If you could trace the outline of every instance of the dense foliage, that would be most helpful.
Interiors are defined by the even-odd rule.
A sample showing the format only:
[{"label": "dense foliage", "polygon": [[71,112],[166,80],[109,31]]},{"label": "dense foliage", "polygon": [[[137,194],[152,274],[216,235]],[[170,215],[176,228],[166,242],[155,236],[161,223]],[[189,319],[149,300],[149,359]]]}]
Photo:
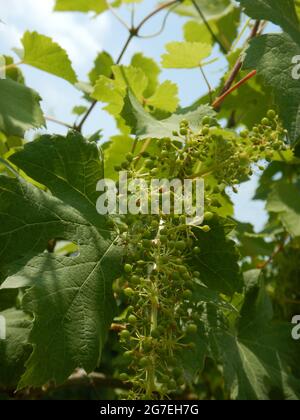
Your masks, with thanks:
[{"label": "dense foliage", "polygon": [[[173,0],[158,4],[156,9],[138,24],[128,27],[128,36],[116,62],[106,50],[98,54],[85,82],[78,81],[67,53],[52,39],[36,32],[26,32],[22,39],[23,50],[17,60],[5,55],[6,78],[0,79],[0,315],[6,322],[6,338],[0,340],[0,397],[7,398],[193,399],[300,399],[300,342],[294,334],[292,320],[300,311],[300,5],[298,0],[217,0]],[[205,179],[205,221],[200,226],[188,225],[185,216],[173,214],[100,215],[97,211],[97,183],[104,178],[118,179],[119,171],[127,171],[129,179],[144,179],[149,184],[153,178],[178,179]],[[74,105],[75,125],[57,122],[66,126],[66,135],[39,135],[32,141],[25,141],[25,132],[46,126],[38,93],[25,84],[21,65],[29,65],[64,79],[82,92],[82,102]],[[127,48],[154,16],[161,16],[165,27],[170,12],[182,16],[184,40],[168,44],[160,65],[142,53],[133,55],[130,65],[121,65]],[[261,175],[255,199],[265,200],[269,218],[264,229],[257,234],[251,225],[235,221],[231,194],[239,194],[239,185],[251,179],[255,172]],[[177,85],[169,80],[161,82],[161,68],[188,70],[199,67],[209,92],[187,108],[180,107]],[[118,14],[123,6],[144,8],[141,0],[56,0],[55,10]],[[120,133],[108,140],[101,137],[101,120],[96,134],[84,136],[86,119],[95,117],[97,102],[105,104],[105,110],[115,118]],[[210,88],[205,70],[215,52],[229,63],[217,89]]]}]

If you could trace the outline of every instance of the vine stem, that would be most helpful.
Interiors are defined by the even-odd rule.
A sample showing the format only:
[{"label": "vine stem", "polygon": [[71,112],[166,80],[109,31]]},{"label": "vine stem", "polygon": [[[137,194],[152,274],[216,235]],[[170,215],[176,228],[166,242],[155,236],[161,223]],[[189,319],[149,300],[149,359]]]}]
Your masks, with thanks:
[{"label": "vine stem", "polygon": [[219,46],[224,54],[227,54],[228,52],[227,48],[225,46],[219,38],[214,32],[211,27],[204,14],[199,6],[196,2],[195,0],[192,0],[193,5],[199,14],[205,25],[212,37]]},{"label": "vine stem", "polygon": [[52,122],[54,123],[65,127],[71,129],[73,128],[73,126],[67,123],[61,121],[53,117],[49,116],[45,116],[45,118],[47,121]]},{"label": "vine stem", "polygon": [[[140,32],[143,27],[150,19],[158,14],[162,11],[176,4],[181,2],[181,0],[171,0],[167,2],[160,5],[146,16],[136,27],[132,26],[129,30],[129,35],[115,64],[119,65],[130,44],[135,37],[138,37]],[[95,107],[98,101],[94,100],[78,125],[73,126],[77,131],[81,132],[84,125],[90,115]]]},{"label": "vine stem", "polygon": [[[240,56],[234,66],[220,94],[220,96],[221,96],[230,89],[236,78],[241,69],[243,64],[242,57]],[[255,24],[247,41],[248,42],[252,39],[256,37],[259,31],[260,23],[259,19],[255,23]]]},{"label": "vine stem", "polygon": [[226,91],[219,97],[213,102],[212,107],[216,109],[219,108],[227,96],[229,95],[252,78],[255,76],[256,76],[257,72],[258,71],[254,70],[247,75],[237,83]]},{"label": "vine stem", "polygon": [[283,240],[282,243],[278,244],[277,248],[275,250],[268,260],[263,263],[258,265],[257,268],[263,270],[264,270],[273,262],[276,257],[284,251],[286,245],[288,240],[289,240],[289,235],[287,234]]}]

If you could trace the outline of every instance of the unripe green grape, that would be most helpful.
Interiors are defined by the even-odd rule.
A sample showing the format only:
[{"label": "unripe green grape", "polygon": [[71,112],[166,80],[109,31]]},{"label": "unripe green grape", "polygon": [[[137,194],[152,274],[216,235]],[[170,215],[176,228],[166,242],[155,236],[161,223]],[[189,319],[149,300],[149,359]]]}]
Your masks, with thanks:
[{"label": "unripe green grape", "polygon": [[153,346],[153,341],[152,337],[148,337],[144,340],[143,345],[143,349],[147,352],[151,350]]},{"label": "unripe green grape", "polygon": [[131,335],[129,331],[128,330],[124,330],[120,332],[120,338],[123,340],[127,340],[129,339]]},{"label": "unripe green grape", "polygon": [[209,116],[205,116],[202,121],[202,124],[205,125],[210,125],[211,121],[211,118]]},{"label": "unripe green grape", "polygon": [[185,299],[190,299],[193,295],[192,291],[190,289],[186,289],[185,291],[184,289],[183,296]]},{"label": "unripe green grape", "polygon": [[203,226],[199,228],[205,233],[209,233],[211,230],[210,226],[206,225]]},{"label": "unripe green grape", "polygon": [[186,128],[182,128],[180,129],[180,133],[182,136],[186,136],[188,134],[188,130]]},{"label": "unripe green grape", "polygon": [[210,132],[210,128],[208,127],[203,127],[202,132],[203,135],[205,136],[209,134]]},{"label": "unripe green grape", "polygon": [[212,220],[214,217],[214,213],[210,212],[205,212],[204,216],[204,220],[208,222]]},{"label": "unripe green grape", "polygon": [[151,360],[147,357],[142,357],[139,362],[139,364],[140,366],[146,368],[144,367],[148,367],[151,363]]},{"label": "unripe green grape", "polygon": [[188,324],[186,328],[186,332],[189,334],[195,334],[198,330],[198,328],[196,324]]},{"label": "unripe green grape", "polygon": [[129,324],[134,325],[137,323],[137,319],[135,315],[130,315],[128,318],[128,320]]},{"label": "unripe green grape", "polygon": [[269,110],[267,113],[267,117],[272,120],[274,120],[276,117],[276,112],[273,110]]},{"label": "unripe green grape", "polygon": [[249,131],[247,130],[243,130],[242,132],[241,130],[240,136],[243,138],[247,138],[249,135]]},{"label": "unripe green grape", "polygon": [[128,374],[124,373],[122,373],[119,375],[119,379],[124,382],[128,381],[129,378]]},{"label": "unripe green grape", "polygon": [[193,252],[195,255],[199,255],[201,253],[201,249],[197,246],[193,248]]},{"label": "unripe green grape", "polygon": [[153,169],[154,167],[154,163],[151,159],[147,159],[146,161],[145,159],[145,167],[149,169]]},{"label": "unripe green grape", "polygon": [[158,168],[153,168],[153,170],[152,168],[150,172],[151,176],[156,176],[157,175],[159,171]]},{"label": "unripe green grape", "polygon": [[132,297],[135,293],[133,289],[128,287],[128,289],[127,287],[124,291],[124,294],[128,297]]},{"label": "unripe green grape", "polygon": [[134,357],[134,352],[131,350],[127,350],[129,351],[124,352],[123,357],[127,359],[133,359]]},{"label": "unripe green grape", "polygon": [[177,243],[176,241],[175,248],[180,251],[184,251],[186,247],[186,243],[183,241],[178,241]]},{"label": "unripe green grape", "polygon": [[133,268],[131,264],[125,264],[124,269],[124,270],[126,274],[130,274],[132,272]]},{"label": "unripe green grape", "polygon": [[126,156],[126,158],[128,162],[132,162],[134,157],[132,153],[127,153]]},{"label": "unripe green grape", "polygon": [[181,127],[182,126],[187,127],[189,126],[189,124],[188,120],[184,119],[180,122]]}]

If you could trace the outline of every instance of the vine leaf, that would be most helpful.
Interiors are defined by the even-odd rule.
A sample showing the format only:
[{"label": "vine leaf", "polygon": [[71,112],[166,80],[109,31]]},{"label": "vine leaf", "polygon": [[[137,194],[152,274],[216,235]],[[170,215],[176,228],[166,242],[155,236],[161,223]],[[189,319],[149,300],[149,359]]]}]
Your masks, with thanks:
[{"label": "vine leaf", "polygon": [[105,0],[56,0],[56,2],[54,10],[57,11],[67,11],[90,12],[94,12],[98,14],[102,13],[108,9],[107,1]]},{"label": "vine leaf", "polygon": [[300,45],[300,26],[298,17],[296,12],[294,0],[238,0],[245,9],[246,14],[255,19],[264,20],[268,20],[279,26],[294,39],[294,41]]},{"label": "vine leaf", "polygon": [[[44,136],[11,157],[11,161],[33,179],[48,188],[52,194],[44,192],[30,184],[21,180],[2,177],[0,181],[0,221],[2,226],[0,252],[7,278],[1,288],[28,287],[23,302],[24,309],[34,314],[35,319],[29,341],[33,346],[33,352],[26,365],[27,369],[19,384],[19,388],[30,386],[38,387],[51,380],[60,383],[64,382],[76,367],[81,367],[88,372],[94,370],[99,361],[107,332],[114,315],[115,306],[112,290],[112,282],[119,273],[121,261],[121,252],[115,244],[116,236],[108,229],[106,218],[97,214],[96,207],[96,184],[103,176],[103,164],[96,145],[88,142],[79,134],[70,133],[67,138]],[[70,257],[60,256],[43,252],[51,239],[62,239],[79,244],[79,255]]]},{"label": "vine leaf", "polygon": [[74,71],[70,60],[65,50],[50,38],[46,36],[33,32],[27,31],[22,38],[22,42],[24,49],[23,63],[37,68],[41,70],[55,75],[68,81],[74,85],[77,81],[77,77]]},{"label": "vine leaf", "polygon": [[162,56],[162,66],[165,68],[182,68],[186,69],[191,68],[195,68],[199,67],[204,59],[208,57],[211,53],[212,45],[199,42],[173,42],[166,45],[167,53]]},{"label": "vine leaf", "polygon": [[42,110],[41,111],[40,103],[41,99],[38,93],[31,89],[10,79],[0,80],[0,89],[1,93],[0,98],[0,130],[6,133],[4,134],[22,137],[26,130],[37,128],[45,126],[45,122]]},{"label": "vine leaf", "polygon": [[267,211],[278,214],[283,224],[289,233],[294,236],[300,236],[300,190],[299,185],[295,185],[286,182],[282,182],[275,184],[272,191],[269,195],[267,203]]},{"label": "vine leaf", "polygon": [[295,43],[288,34],[273,34],[271,35],[264,35],[252,40],[250,46],[247,51],[245,60],[244,67],[250,69],[256,69],[259,75],[263,77],[266,86],[273,89],[275,96],[275,100],[286,128],[288,129],[291,142],[296,143],[300,137],[300,82],[293,77],[293,72],[295,65],[293,62],[293,57],[300,55],[300,46]]},{"label": "vine leaf", "polygon": [[203,117],[206,116],[215,117],[215,112],[209,105],[203,105],[193,112],[185,112],[185,110],[181,110],[180,113],[176,113],[164,120],[157,120],[148,113],[147,113],[130,90],[127,94],[125,98],[125,104],[121,114],[128,126],[131,127],[131,132],[141,139],[150,138],[158,138],[169,137],[173,131],[179,129],[180,122],[184,119],[188,120],[191,128],[195,131],[199,130]]},{"label": "vine leaf", "polygon": [[235,244],[232,240],[228,239],[224,230],[221,224],[216,223],[211,225],[212,229],[209,234],[203,232],[199,229],[195,229],[194,233],[201,248],[202,252],[199,256],[194,256],[190,262],[194,269],[200,272],[201,276],[201,281],[208,287],[210,291],[216,291],[227,295],[231,295],[242,290],[242,280],[238,263],[238,254],[235,248]]},{"label": "vine leaf", "polygon": [[32,323],[30,317],[21,311],[12,308],[2,312],[0,312],[0,316],[5,320],[6,337],[4,340],[0,340],[0,385],[6,388],[9,387],[16,387],[20,377],[24,371],[24,364],[29,356],[31,351],[31,346],[27,344],[28,338]]},{"label": "vine leaf", "polygon": [[224,373],[226,385],[232,399],[253,400],[267,400],[276,398],[294,400],[298,400],[300,396],[300,381],[291,374],[291,370],[297,366],[297,347],[290,334],[290,325],[280,324],[272,325],[273,314],[271,302],[266,293],[260,270],[253,270],[245,274],[246,282],[246,297],[241,311],[236,334],[228,331],[221,330],[215,335],[220,357],[224,364]]}]

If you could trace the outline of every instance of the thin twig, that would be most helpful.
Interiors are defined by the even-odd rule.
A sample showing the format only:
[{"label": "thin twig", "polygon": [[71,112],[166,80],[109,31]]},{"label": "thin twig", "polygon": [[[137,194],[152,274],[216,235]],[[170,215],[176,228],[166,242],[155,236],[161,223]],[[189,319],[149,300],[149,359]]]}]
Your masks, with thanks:
[{"label": "thin twig", "polygon": [[50,122],[52,122],[59,125],[63,126],[70,129],[73,129],[73,126],[72,125],[61,121],[53,117],[49,116],[45,116],[45,119]]},{"label": "thin twig", "polygon": [[108,5],[108,7],[110,11],[119,22],[120,22],[129,32],[130,28],[128,25],[123,19],[114,9],[111,5]]},{"label": "thin twig", "polygon": [[237,83],[225,92],[213,102],[212,106],[214,109],[218,109],[221,105],[225,99],[225,98],[244,84],[249,80],[255,76],[256,76],[257,72],[258,71],[254,70],[247,75]]},{"label": "thin twig", "polygon": [[227,55],[228,51],[224,44],[222,42],[214,32],[211,27],[204,14],[199,6],[196,2],[195,0],[192,0],[192,2],[195,8],[199,14],[204,23],[215,42],[218,43],[223,53]]},{"label": "thin twig", "polygon": [[[159,6],[145,17],[136,27],[132,27],[129,31],[129,35],[126,41],[116,62],[116,65],[120,64],[121,61],[131,42],[134,38],[139,36],[140,31],[147,22],[153,17],[165,9],[171,7],[176,4],[182,0],[171,0],[165,3],[164,3]],[[81,133],[83,126],[92,112],[96,105],[98,101],[94,100],[85,114],[79,124],[74,126],[75,129]]]},{"label": "thin twig", "polygon": [[[243,61],[242,62],[242,57],[240,56],[234,66],[230,74],[228,79],[225,84],[221,92],[220,91],[220,96],[221,96],[230,89],[236,78],[242,67]],[[256,21],[254,26],[251,32],[250,36],[247,41],[248,42],[255,37],[258,33],[260,25],[260,21]]]},{"label": "thin twig", "polygon": [[204,71],[202,66],[200,65],[199,67],[202,75],[206,84],[207,85],[210,99],[210,104],[212,104],[213,100],[212,93],[212,89],[207,77]]},{"label": "thin twig", "polygon": [[288,234],[284,237],[284,238],[282,242],[277,246],[275,250],[267,261],[263,262],[265,263],[258,264],[257,268],[263,270],[265,270],[274,260],[277,256],[283,252],[287,243],[289,239],[290,238]]}]

